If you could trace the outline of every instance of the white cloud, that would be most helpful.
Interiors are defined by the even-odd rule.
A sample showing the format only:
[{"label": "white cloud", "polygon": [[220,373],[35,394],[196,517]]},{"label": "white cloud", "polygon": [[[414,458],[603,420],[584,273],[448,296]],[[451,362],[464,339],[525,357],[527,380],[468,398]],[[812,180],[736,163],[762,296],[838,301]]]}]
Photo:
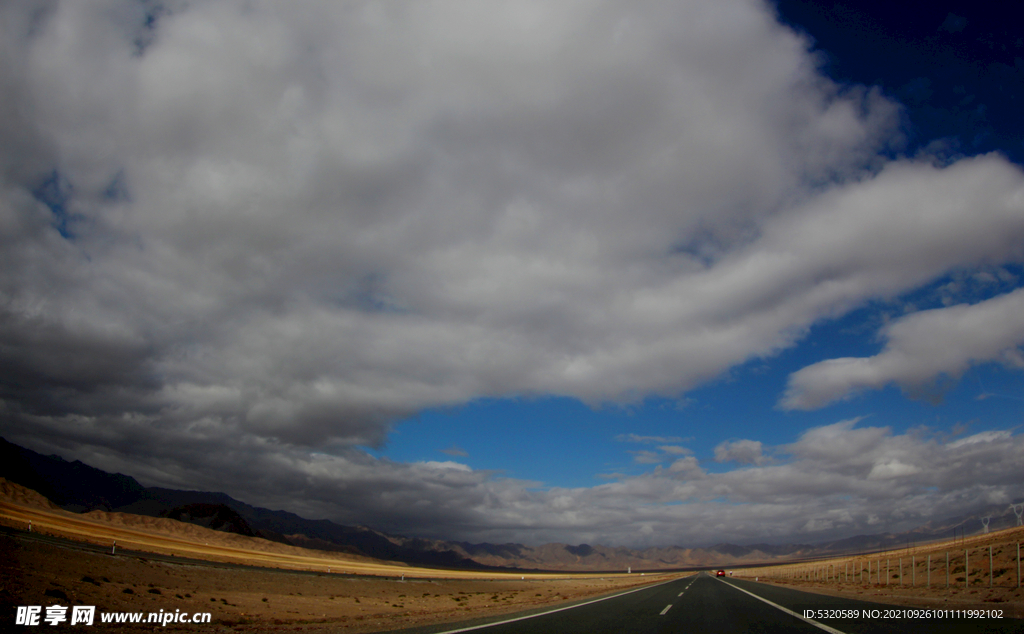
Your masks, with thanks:
[{"label": "white cloud", "polygon": [[949,443],[949,448],[954,449],[970,445],[981,443],[988,443],[1009,440],[1012,435],[1010,431],[986,431]]},{"label": "white cloud", "polygon": [[641,450],[639,451],[630,452],[634,455],[634,462],[641,464],[654,464],[662,462],[665,458],[663,455],[652,451]]},{"label": "white cloud", "polygon": [[891,322],[882,329],[881,334],[887,341],[885,349],[877,355],[866,358],[842,358],[826,360],[806,367],[792,374],[781,404],[784,409],[814,409],[866,389],[877,389],[894,382],[908,390],[920,389],[942,375],[957,377],[973,363],[1000,361],[1019,367],[1020,352],[1018,347],[1024,344],[1024,288],[971,305],[964,304],[917,312]]},{"label": "white cloud", "polygon": [[[458,2],[291,4],[227,1],[174,4],[149,28],[142,3],[4,3],[0,12],[0,395],[10,438],[38,446],[64,446],[164,484],[215,487],[223,481],[248,500],[393,528],[429,526],[457,517],[479,531],[557,533],[587,525],[615,540],[635,500],[703,499],[712,483],[749,501],[757,492],[868,486],[834,475],[789,484],[794,465],[757,465],[760,480],[743,485],[702,471],[691,455],[678,460],[659,477],[633,478],[571,494],[596,506],[553,513],[544,494],[457,467],[437,469],[372,460],[357,447],[383,444],[393,423],[426,408],[456,406],[482,397],[564,395],[591,403],[636,401],[654,393],[674,397],[740,363],[794,345],[810,325],[878,297],[896,297],[954,269],[1021,261],[1024,227],[1021,171],[996,155],[941,166],[883,157],[899,145],[899,107],[874,89],[837,86],[819,72],[806,40],[777,23],[771,5],[745,1],[620,3]],[[983,343],[966,341],[956,352],[872,375],[876,381],[904,381],[977,358]],[[1017,321],[992,319],[991,341],[1017,346]],[[794,508],[768,504],[756,511],[780,528]],[[838,387],[813,388],[819,400],[842,396],[851,380],[842,374]],[[670,446],[680,439],[629,435],[625,440]],[[339,493],[365,516],[355,519],[333,502]],[[695,502],[685,513],[710,513],[711,502]],[[195,456],[219,455],[213,466]]]},{"label": "white cloud", "polygon": [[920,473],[920,469],[914,466],[905,464],[896,459],[882,464],[878,464],[874,465],[866,478],[870,480],[878,479],[887,480]]},{"label": "white cloud", "polygon": [[733,441],[725,441],[716,446],[714,451],[715,461],[720,462],[735,462],[739,464],[763,464],[767,459],[762,452],[762,442],[744,439]]},{"label": "white cloud", "polygon": [[[719,13],[697,5],[632,12],[585,6],[556,10],[516,2],[479,16],[464,5],[355,10],[313,5],[298,13],[259,4],[245,12],[227,2],[182,9],[160,19],[150,47],[133,58],[129,19],[60,4],[20,49],[34,72],[17,77],[25,109],[37,111],[39,174],[9,184],[24,193],[53,169],[71,183],[66,213],[79,219],[74,242],[46,237],[46,208],[7,203],[7,215],[34,219],[38,239],[18,234],[8,271],[36,269],[47,284],[12,278],[7,313],[17,339],[46,327],[52,332],[20,361],[44,386],[59,370],[40,366],[38,347],[87,341],[124,352],[112,372],[153,377],[162,390],[140,389],[141,407],[159,407],[187,416],[230,416],[248,433],[300,442],[379,443],[390,422],[424,408],[516,393],[571,395],[592,402],[678,394],[736,364],[790,344],[804,326],[874,295],[898,292],[979,257],[1008,257],[1024,232],[1014,197],[1021,175],[994,157],[943,169],[914,164],[887,166],[874,178],[860,171],[891,132],[896,107],[872,92],[839,91],[814,72],[800,40],[745,3]],[[232,392],[212,413],[181,397],[192,390]],[[812,196],[801,187],[824,176],[865,179]],[[697,16],[721,32],[711,41],[686,31]],[[575,46],[553,62],[539,52],[566,40]],[[107,201],[100,194],[116,182],[128,193]],[[660,10],[682,11],[677,20],[654,19]],[[662,58],[655,41],[680,50]],[[637,67],[658,77],[639,82]]]},{"label": "white cloud", "polygon": [[687,456],[673,461],[669,468],[669,472],[681,475],[688,478],[697,479],[705,477],[706,473],[702,467],[700,467],[699,462],[695,456]]},{"label": "white cloud", "polygon": [[452,470],[468,472],[473,470],[467,465],[451,461],[420,461],[412,464],[435,470]]}]

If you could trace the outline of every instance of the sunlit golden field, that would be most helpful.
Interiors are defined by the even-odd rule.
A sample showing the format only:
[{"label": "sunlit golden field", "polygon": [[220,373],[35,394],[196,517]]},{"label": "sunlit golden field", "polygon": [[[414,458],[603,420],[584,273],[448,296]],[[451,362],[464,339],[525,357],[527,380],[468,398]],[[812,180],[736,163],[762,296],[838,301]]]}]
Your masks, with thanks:
[{"label": "sunlit golden field", "polygon": [[[22,530],[31,529],[32,533],[0,537],[2,602],[9,605],[96,605],[102,611],[166,611],[211,612],[214,627],[263,631],[304,629],[356,632],[372,632],[507,613],[594,596],[666,579],[671,575],[556,574],[428,569],[345,554],[302,549],[273,542],[216,531],[173,520],[114,513],[92,512],[80,515],[60,510],[35,492],[2,481],[0,524]],[[87,550],[37,541],[32,536],[54,536],[101,546],[102,550]],[[108,631],[134,631],[131,626],[103,626]],[[219,564],[236,564],[261,567],[256,569]],[[142,551],[141,555],[126,555],[125,550]]]}]

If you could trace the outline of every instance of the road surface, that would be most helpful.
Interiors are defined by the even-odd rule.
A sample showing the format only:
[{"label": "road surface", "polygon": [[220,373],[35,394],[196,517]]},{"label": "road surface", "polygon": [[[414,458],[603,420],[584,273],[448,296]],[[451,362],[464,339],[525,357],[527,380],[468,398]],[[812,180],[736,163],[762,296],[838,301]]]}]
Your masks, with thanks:
[{"label": "road surface", "polygon": [[469,623],[402,630],[408,634],[471,632],[482,634],[636,634],[713,632],[717,634],[762,633],[853,634],[884,633],[948,633],[952,634],[1024,632],[1024,620],[1003,618],[967,618],[963,615],[950,614],[940,618],[920,618],[915,609],[819,595],[748,581],[718,578],[702,573],[601,599],[584,602],[576,606],[517,617],[505,617],[492,624]]}]

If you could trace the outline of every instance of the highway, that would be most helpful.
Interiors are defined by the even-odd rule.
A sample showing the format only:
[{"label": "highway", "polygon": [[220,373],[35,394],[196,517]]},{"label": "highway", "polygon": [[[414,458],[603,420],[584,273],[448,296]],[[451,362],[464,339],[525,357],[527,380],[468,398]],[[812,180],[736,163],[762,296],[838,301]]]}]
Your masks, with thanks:
[{"label": "highway", "polygon": [[[503,617],[490,624],[470,623],[416,628],[400,631],[406,634],[473,632],[481,634],[636,634],[713,632],[719,634],[790,632],[800,634],[937,633],[963,634],[1024,632],[1024,620],[1003,618],[968,618],[952,615],[941,618],[908,618],[906,608],[813,594],[754,582],[731,579],[724,580],[702,573],[597,600],[586,601],[576,606],[527,615]],[[828,615],[844,609],[847,618],[801,619],[806,610]]]}]

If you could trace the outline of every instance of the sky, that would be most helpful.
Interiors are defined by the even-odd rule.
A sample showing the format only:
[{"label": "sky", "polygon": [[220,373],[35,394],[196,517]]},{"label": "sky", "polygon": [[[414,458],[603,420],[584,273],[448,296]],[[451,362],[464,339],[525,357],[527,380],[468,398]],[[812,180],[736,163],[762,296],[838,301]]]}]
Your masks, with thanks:
[{"label": "sky", "polygon": [[0,434],[11,442],[134,477],[146,485],[223,492],[251,504],[414,536],[471,541],[645,546],[814,541],[911,527],[1024,499],[1024,122],[1024,40],[996,4],[858,2],[664,1],[168,2],[96,1],[3,3],[0,14]]}]

